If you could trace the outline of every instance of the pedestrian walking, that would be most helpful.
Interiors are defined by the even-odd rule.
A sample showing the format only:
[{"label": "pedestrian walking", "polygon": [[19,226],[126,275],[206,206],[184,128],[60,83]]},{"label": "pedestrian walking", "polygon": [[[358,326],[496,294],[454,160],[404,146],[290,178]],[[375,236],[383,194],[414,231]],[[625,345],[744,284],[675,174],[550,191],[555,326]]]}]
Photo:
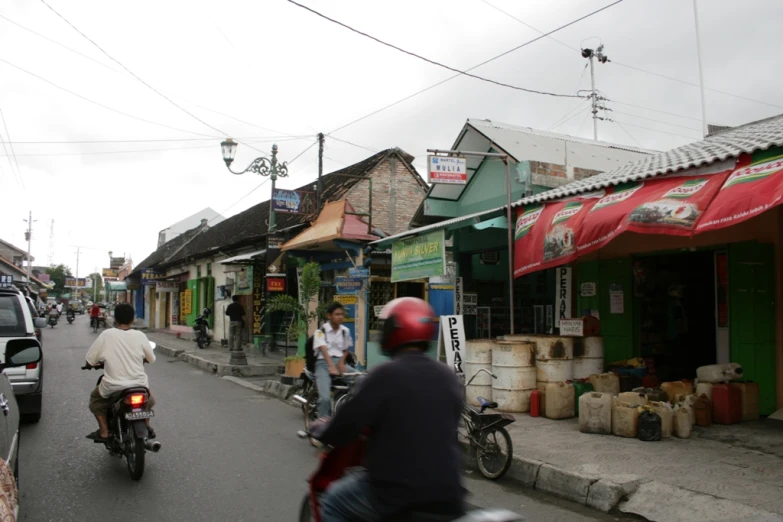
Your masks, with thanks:
[{"label": "pedestrian walking", "polygon": [[225,309],[225,315],[229,317],[230,321],[229,328],[229,350],[232,351],[236,350],[237,351],[241,350],[242,344],[241,335],[244,322],[245,310],[239,302],[240,298],[236,294],[232,298],[232,303]]}]

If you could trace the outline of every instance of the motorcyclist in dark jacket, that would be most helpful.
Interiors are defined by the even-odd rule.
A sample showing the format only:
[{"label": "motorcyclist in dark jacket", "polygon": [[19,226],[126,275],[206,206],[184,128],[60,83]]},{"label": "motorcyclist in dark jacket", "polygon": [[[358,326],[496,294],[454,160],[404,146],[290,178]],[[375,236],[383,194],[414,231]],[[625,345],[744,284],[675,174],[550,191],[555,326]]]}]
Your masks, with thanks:
[{"label": "motorcyclist in dark jacket", "polygon": [[367,471],[350,474],[331,485],[321,500],[323,522],[348,521],[378,521],[407,511],[417,511],[459,515],[462,511],[465,491],[461,483],[461,456],[456,434],[463,402],[462,387],[450,368],[423,354],[436,333],[437,319],[431,307],[421,299],[407,297],[393,300],[383,309],[382,349],[392,360],[372,370],[360,384],[353,398],[340,408],[317,438],[324,444],[339,446],[352,442],[365,427],[371,431],[367,452]]}]

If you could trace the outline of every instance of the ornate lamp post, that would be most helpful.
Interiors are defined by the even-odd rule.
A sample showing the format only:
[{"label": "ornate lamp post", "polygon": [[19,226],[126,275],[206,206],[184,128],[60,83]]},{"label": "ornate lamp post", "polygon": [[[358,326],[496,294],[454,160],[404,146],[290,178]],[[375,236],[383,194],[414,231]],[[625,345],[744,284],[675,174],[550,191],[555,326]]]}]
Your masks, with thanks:
[{"label": "ornate lamp post", "polygon": [[278,147],[275,143],[272,147],[271,160],[263,157],[256,158],[247,168],[240,172],[236,172],[231,170],[230,166],[234,159],[237,147],[237,143],[229,138],[221,143],[222,155],[228,169],[232,174],[241,175],[247,172],[251,172],[272,178],[269,218],[269,233],[273,232],[276,227],[273,197],[277,178],[281,178],[288,177],[288,170],[286,162],[278,163],[277,158]]}]

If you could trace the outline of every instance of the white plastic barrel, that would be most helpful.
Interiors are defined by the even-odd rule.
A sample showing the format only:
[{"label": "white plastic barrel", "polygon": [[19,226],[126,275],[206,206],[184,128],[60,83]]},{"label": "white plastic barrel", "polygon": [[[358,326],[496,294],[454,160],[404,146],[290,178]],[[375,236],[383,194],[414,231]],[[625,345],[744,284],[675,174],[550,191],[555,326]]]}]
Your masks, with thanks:
[{"label": "white plastic barrel", "polygon": [[[478,370],[482,369],[491,370],[492,364],[492,351],[495,344],[493,340],[483,339],[485,340],[468,340],[466,343],[466,352],[463,361],[463,368],[465,373],[465,377],[468,381]],[[476,376],[471,385],[466,386],[466,401],[473,406],[480,406],[476,398],[480,396],[488,400],[493,400],[492,393],[492,377],[485,372],[481,372]]]},{"label": "white plastic barrel", "polygon": [[528,412],[530,408],[530,394],[536,386],[535,348],[532,343],[518,342],[498,341],[493,348],[491,353],[492,361],[492,371],[498,378],[492,380],[492,400],[498,403],[498,411],[521,413]]},{"label": "white plastic barrel", "polygon": [[574,350],[573,375],[573,379],[586,379],[591,375],[603,373],[604,363],[604,341],[602,337],[593,336],[575,339]]}]

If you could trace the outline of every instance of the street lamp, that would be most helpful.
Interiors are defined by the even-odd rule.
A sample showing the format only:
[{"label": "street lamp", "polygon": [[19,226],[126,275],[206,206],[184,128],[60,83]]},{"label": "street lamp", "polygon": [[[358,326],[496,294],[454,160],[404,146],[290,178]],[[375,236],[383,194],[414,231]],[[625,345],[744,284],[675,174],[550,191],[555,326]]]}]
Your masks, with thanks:
[{"label": "street lamp", "polygon": [[282,178],[288,177],[288,170],[286,162],[278,163],[277,158],[278,147],[275,143],[272,148],[271,160],[263,157],[256,158],[247,168],[240,172],[233,171],[230,167],[236,154],[237,144],[234,140],[229,138],[221,143],[222,155],[228,169],[232,174],[239,175],[249,172],[271,177],[271,191],[269,217],[269,224],[268,233],[272,232],[276,229],[274,206],[274,194],[277,177]]}]

